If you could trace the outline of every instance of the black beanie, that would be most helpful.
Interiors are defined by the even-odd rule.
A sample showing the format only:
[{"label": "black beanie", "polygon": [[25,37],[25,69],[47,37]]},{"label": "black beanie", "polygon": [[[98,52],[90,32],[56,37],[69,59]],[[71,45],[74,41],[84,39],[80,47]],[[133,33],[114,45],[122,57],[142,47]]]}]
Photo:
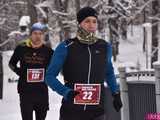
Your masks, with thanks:
[{"label": "black beanie", "polygon": [[96,10],[90,7],[85,7],[81,9],[80,9],[78,13],[77,14],[77,20],[79,24],[83,21],[86,17],[93,16],[97,18],[98,16],[98,14]]}]

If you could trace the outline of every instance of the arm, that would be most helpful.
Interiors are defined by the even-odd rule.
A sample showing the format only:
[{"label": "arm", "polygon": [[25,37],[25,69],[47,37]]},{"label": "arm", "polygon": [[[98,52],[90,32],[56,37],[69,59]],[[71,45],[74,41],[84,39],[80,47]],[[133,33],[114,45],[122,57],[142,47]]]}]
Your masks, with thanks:
[{"label": "arm", "polygon": [[106,60],[107,58],[106,62],[107,60],[106,65],[107,69],[105,70],[107,71],[106,74],[106,81],[111,90],[112,94],[114,94],[120,91],[119,90],[119,89],[116,79],[114,72],[114,70],[111,59],[112,55],[112,49],[110,44],[108,42],[107,47],[107,55]]},{"label": "arm", "polygon": [[20,75],[20,69],[17,65],[17,64],[20,59],[20,52],[19,54],[20,50],[20,47],[19,46],[15,48],[17,49],[14,50],[13,56],[12,54],[11,58],[9,62],[9,65],[10,69],[16,73],[18,75]]},{"label": "arm", "polygon": [[53,90],[55,90],[58,94],[62,95],[66,100],[67,98],[68,93],[72,90],[71,89],[63,85],[57,78],[58,75],[63,66],[64,63],[67,55],[67,50],[66,43],[64,42],[62,42],[56,49],[52,56],[50,63],[46,72],[45,81],[48,86]]},{"label": "arm", "polygon": [[116,81],[116,77],[115,76],[113,67],[111,59],[112,55],[111,45],[109,44],[107,44],[107,61],[106,68],[107,66],[106,80],[108,81],[106,81],[110,88],[112,93],[113,99],[113,105],[116,111],[119,112],[119,111],[123,105],[122,106],[122,102],[120,96],[119,87]]}]

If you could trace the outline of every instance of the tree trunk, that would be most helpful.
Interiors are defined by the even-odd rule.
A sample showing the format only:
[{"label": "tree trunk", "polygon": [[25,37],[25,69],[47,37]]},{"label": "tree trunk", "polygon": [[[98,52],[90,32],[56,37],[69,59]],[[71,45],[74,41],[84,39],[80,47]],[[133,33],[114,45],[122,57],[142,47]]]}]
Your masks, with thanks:
[{"label": "tree trunk", "polygon": [[[158,48],[157,50],[158,44],[158,24],[155,25],[156,22],[157,24],[157,20],[152,20],[152,26],[153,24],[152,29],[152,52],[151,65],[152,69],[153,67],[152,63],[153,65],[153,61],[154,62],[158,60]],[[158,9],[159,7],[158,0],[156,0],[152,2],[152,15],[154,16],[158,14]]]},{"label": "tree trunk", "polygon": [[[61,41],[65,39],[64,36],[64,31],[62,22],[61,17],[62,16],[56,16],[58,21],[58,24],[61,29],[59,33],[60,38],[60,42]],[[54,2],[56,10],[63,12],[64,12],[64,8],[62,7],[64,7],[62,1],[60,0],[55,0],[55,2]],[[66,1],[65,0],[65,2],[66,2]]]},{"label": "tree trunk", "polygon": [[31,25],[36,22],[37,22],[37,13],[36,9],[34,5],[37,4],[35,2],[37,1],[33,0],[27,0],[28,4],[28,13],[30,17],[31,22],[30,25]]},{"label": "tree trunk", "polygon": [[[0,52],[0,99],[4,98],[3,97],[3,65],[2,52]],[[2,47],[0,47],[0,51],[2,51]],[[2,41],[1,37],[0,39],[0,43]],[[1,31],[0,30],[0,32],[1,32]]]},{"label": "tree trunk", "polygon": [[76,14],[80,9],[80,0],[76,0],[75,7],[76,5]]}]

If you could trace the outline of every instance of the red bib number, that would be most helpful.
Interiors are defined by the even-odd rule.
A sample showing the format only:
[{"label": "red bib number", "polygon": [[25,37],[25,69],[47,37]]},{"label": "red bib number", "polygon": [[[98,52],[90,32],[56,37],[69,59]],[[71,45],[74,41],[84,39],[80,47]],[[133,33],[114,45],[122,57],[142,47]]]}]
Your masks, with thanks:
[{"label": "red bib number", "polygon": [[78,91],[81,93],[77,95],[74,99],[74,104],[78,104],[89,105],[95,105],[99,104],[100,98],[101,89],[101,85],[99,84],[75,84],[74,86],[74,90]]},{"label": "red bib number", "polygon": [[38,69],[27,69],[27,82],[43,82],[44,80],[44,69],[42,68]]}]

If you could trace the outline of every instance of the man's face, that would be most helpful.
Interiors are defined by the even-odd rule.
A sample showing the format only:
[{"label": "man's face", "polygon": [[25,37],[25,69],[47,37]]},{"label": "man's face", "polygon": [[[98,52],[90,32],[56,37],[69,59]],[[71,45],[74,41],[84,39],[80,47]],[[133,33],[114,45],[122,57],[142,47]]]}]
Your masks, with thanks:
[{"label": "man's face", "polygon": [[43,32],[39,30],[36,30],[32,32],[31,35],[31,39],[33,44],[37,45],[41,43],[42,42],[43,42],[44,37],[44,33]]},{"label": "man's face", "polygon": [[97,28],[97,21],[96,17],[90,16],[86,18],[80,23],[80,26],[84,29],[89,32],[96,32]]}]

